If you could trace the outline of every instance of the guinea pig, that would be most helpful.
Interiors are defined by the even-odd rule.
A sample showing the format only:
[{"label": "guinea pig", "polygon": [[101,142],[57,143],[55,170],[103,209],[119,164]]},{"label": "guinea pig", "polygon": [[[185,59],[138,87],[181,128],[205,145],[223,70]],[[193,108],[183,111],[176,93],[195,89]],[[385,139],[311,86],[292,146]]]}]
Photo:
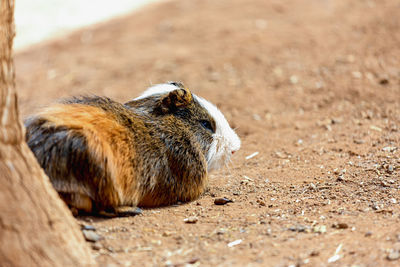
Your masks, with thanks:
[{"label": "guinea pig", "polygon": [[206,100],[192,93],[180,83],[172,82],[152,86],[140,96],[126,103],[122,104],[105,97],[91,96],[71,98],[47,107],[26,120],[26,141],[59,194],[76,216],[80,211],[116,215],[126,207],[153,207],[169,205],[179,202],[187,202],[198,198],[204,191],[207,185],[209,172],[221,168],[229,162],[231,155],[240,148],[240,140],[218,108]]}]

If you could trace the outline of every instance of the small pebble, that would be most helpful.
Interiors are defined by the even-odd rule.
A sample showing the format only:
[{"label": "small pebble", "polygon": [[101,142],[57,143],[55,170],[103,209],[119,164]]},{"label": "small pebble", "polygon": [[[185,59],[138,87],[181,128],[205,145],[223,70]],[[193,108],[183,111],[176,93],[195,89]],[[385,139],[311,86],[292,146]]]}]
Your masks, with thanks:
[{"label": "small pebble", "polygon": [[141,215],[143,212],[143,210],[138,207],[137,207],[134,212],[135,215]]},{"label": "small pebble", "polygon": [[347,229],[349,227],[348,224],[344,223],[335,223],[331,226],[334,228],[339,229]]},{"label": "small pebble", "polygon": [[289,79],[292,84],[297,84],[299,80],[297,76],[295,75],[291,75]]},{"label": "small pebble", "polygon": [[313,230],[314,233],[324,233],[328,230],[326,230],[326,226],[324,225],[318,225],[314,227]]},{"label": "small pebble", "polygon": [[398,260],[400,258],[400,254],[399,251],[395,250],[397,251],[392,251],[387,257],[387,259],[391,261]]},{"label": "small pebble", "polygon": [[258,155],[259,153],[260,152],[255,152],[251,154],[244,159],[248,160]]},{"label": "small pebble", "polygon": [[221,228],[215,233],[218,235],[222,235],[226,233],[227,231],[227,229]]},{"label": "small pebble", "polygon": [[91,225],[87,225],[83,224],[82,226],[81,224],[81,230],[96,231],[96,228],[95,227]]},{"label": "small pebble", "polygon": [[341,258],[341,256],[337,254],[333,256],[328,259],[328,263],[332,263],[335,262]]},{"label": "small pebble", "polygon": [[164,237],[168,237],[172,235],[173,233],[174,232],[166,231],[164,232],[163,232],[162,236]]},{"label": "small pebble", "polygon": [[233,200],[223,197],[221,198],[217,198],[214,200],[214,204],[217,205],[224,205],[228,203],[233,203]]},{"label": "small pebble", "polygon": [[378,205],[376,203],[372,203],[371,208],[376,211],[380,209]]},{"label": "small pebble", "polygon": [[380,185],[384,187],[390,187],[390,186],[387,182],[382,180],[381,182],[380,180]]},{"label": "small pebble", "polygon": [[190,224],[194,224],[198,222],[198,218],[194,216],[190,216],[192,217],[185,218],[184,221],[186,223]]},{"label": "small pebble", "polygon": [[92,245],[92,249],[96,250],[100,250],[102,247],[102,245],[100,243],[96,242]]},{"label": "small pebble", "polygon": [[261,206],[266,206],[266,204],[263,200],[259,199],[255,201]]},{"label": "small pebble", "polygon": [[275,154],[277,157],[282,159],[287,157],[285,154],[279,151],[276,151]]},{"label": "small pebble", "polygon": [[378,127],[374,125],[372,125],[371,124],[370,129],[378,132],[382,132],[382,128]]},{"label": "small pebble", "polygon": [[387,78],[383,78],[379,80],[379,84],[384,85],[385,85],[389,84],[389,80]]},{"label": "small pebble", "polygon": [[298,145],[302,145],[303,144],[303,140],[302,139],[298,139],[297,142]]},{"label": "small pebble", "polygon": [[196,263],[201,259],[197,257],[195,257],[193,258],[187,262],[188,264],[192,265]]},{"label": "small pebble", "polygon": [[386,152],[393,152],[397,150],[397,147],[393,147],[390,146],[382,148],[383,151]]},{"label": "small pebble", "polygon": [[337,180],[335,181],[341,182],[345,180],[343,174],[340,174],[337,178]]},{"label": "small pebble", "polygon": [[315,184],[311,183],[310,184],[309,189],[314,190],[318,189],[317,188]]},{"label": "small pebble", "polygon": [[242,243],[243,240],[239,239],[234,241],[233,241],[227,244],[229,245],[226,246],[231,247],[241,244],[239,243]]},{"label": "small pebble", "polygon": [[387,172],[389,173],[393,173],[394,169],[393,165],[388,165],[387,168]]},{"label": "small pebble", "polygon": [[[257,114],[253,114],[253,119],[257,121],[261,121],[261,117]],[[247,160],[247,157],[246,158]]]},{"label": "small pebble", "polygon": [[82,232],[86,240],[92,242],[96,242],[102,239],[103,239],[103,237],[99,235],[95,232],[90,230],[82,230]]},{"label": "small pebble", "polygon": [[312,251],[310,254],[311,257],[319,256],[320,254],[320,252],[318,251]]},{"label": "small pebble", "polygon": [[287,229],[294,232],[305,232],[306,230],[307,228],[308,230],[307,226],[301,225],[294,225],[296,226],[292,226]]}]

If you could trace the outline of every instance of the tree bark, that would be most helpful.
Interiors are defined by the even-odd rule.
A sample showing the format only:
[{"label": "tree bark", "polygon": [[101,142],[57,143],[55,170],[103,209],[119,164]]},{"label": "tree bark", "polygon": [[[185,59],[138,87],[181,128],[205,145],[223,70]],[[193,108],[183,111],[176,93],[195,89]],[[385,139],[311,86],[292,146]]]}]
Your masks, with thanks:
[{"label": "tree bark", "polygon": [[80,266],[93,264],[93,259],[75,220],[63,202],[59,199],[58,195],[52,187],[49,180],[40,167],[24,140],[24,128],[19,118],[15,88],[15,77],[12,56],[12,45],[14,34],[14,0],[0,0],[0,266]]}]

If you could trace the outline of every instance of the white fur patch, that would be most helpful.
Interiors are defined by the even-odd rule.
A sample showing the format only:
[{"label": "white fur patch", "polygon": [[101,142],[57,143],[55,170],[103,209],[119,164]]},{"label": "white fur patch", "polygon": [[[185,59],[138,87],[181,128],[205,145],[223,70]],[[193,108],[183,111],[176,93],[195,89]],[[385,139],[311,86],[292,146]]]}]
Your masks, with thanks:
[{"label": "white fur patch", "polygon": [[[213,118],[216,124],[216,128],[210,148],[206,156],[209,171],[217,169],[227,164],[233,152],[235,152],[240,149],[241,143],[240,139],[231,127],[220,110],[214,105],[208,101],[192,93],[195,100],[203,107],[204,107]],[[167,84],[159,84],[149,88],[141,95],[134,100],[142,99],[157,94],[161,94],[175,90],[180,88],[174,85],[166,83]]]},{"label": "white fur patch", "polygon": [[224,165],[228,162],[233,152],[239,151],[241,143],[239,138],[232,128],[229,125],[229,124],[220,110],[214,105],[208,101],[200,97],[193,95],[196,100],[205,108],[214,119],[216,126],[216,130],[213,136],[213,141],[210,149],[207,156],[208,166],[208,170],[218,169]]},{"label": "white fur patch", "polygon": [[151,87],[150,87],[138,97],[133,100],[139,100],[148,97],[152,95],[159,94],[163,94],[175,90],[180,89],[176,86],[171,84],[166,83],[164,84],[158,84]]}]

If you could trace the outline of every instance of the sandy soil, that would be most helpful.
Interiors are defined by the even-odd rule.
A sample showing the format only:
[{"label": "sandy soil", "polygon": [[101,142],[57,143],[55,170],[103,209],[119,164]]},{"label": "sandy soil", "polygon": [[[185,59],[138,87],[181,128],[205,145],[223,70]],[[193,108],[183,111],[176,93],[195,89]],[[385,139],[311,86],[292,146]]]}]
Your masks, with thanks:
[{"label": "sandy soil", "polygon": [[[400,64],[400,6],[397,0],[312,0],[308,1],[280,0],[265,1],[259,0],[194,0],[190,1],[173,1],[152,6],[130,16],[81,30],[61,40],[36,46],[16,56],[17,78],[21,111],[24,116],[60,97],[77,94],[94,93],[125,101],[135,97],[150,84],[172,80],[182,80],[198,94],[217,104],[240,135],[243,143],[242,149],[234,156],[230,168],[212,174],[208,192],[197,201],[172,207],[144,210],[142,215],[129,218],[104,219],[91,217],[78,218],[80,223],[93,225],[104,239],[93,244],[93,255],[102,266],[199,266],[398,266],[400,262]],[[235,201],[224,206],[214,205],[214,199],[224,196]],[[199,220],[194,224],[186,224],[183,219],[195,215]],[[257,151],[257,156],[245,159]]]}]

